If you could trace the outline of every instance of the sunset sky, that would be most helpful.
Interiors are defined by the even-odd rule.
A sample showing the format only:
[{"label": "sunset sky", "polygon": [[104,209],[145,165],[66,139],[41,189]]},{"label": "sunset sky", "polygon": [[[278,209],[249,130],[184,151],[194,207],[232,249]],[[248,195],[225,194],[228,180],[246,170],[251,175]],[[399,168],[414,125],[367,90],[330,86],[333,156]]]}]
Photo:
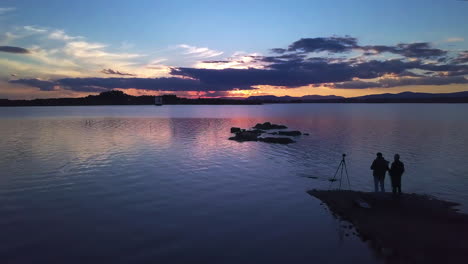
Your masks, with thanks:
[{"label": "sunset sky", "polygon": [[396,93],[404,91],[427,92],[451,92],[468,91],[468,0],[402,0],[382,1],[378,0],[282,1],[127,1],[123,0],[109,1],[49,1],[1,0],[0,5],[0,98],[19,99],[84,96],[114,89],[119,89],[133,95],[174,93],[181,96],[223,97],[227,96],[244,97],[254,95],[300,96],[317,94],[322,95],[334,94],[347,97],[378,93]]}]

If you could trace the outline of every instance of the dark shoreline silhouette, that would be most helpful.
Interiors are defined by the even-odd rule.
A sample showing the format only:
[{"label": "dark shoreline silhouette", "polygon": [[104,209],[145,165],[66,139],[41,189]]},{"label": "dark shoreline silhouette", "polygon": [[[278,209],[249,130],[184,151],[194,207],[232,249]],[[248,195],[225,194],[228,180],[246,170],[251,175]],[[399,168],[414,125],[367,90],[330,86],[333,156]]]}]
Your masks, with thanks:
[{"label": "dark shoreline silhouette", "polygon": [[263,103],[468,103],[468,91],[463,92],[449,93],[424,93],[404,92],[396,94],[384,93],[386,94],[377,94],[348,98],[331,95],[325,96],[311,95],[299,97],[295,97],[285,96],[281,97],[271,96],[255,96],[247,98],[246,100],[255,101],[259,101]]},{"label": "dark shoreline silhouette", "polygon": [[[126,94],[123,92],[114,90],[112,91],[104,92],[97,95],[90,95],[86,97],[76,98],[56,98],[44,99],[22,100],[16,100],[0,99],[0,106],[78,106],[101,105],[155,105],[155,96],[134,96]],[[172,105],[182,104],[199,105],[246,105],[261,104],[255,101],[249,101],[228,99],[208,98],[203,98],[193,99],[177,97],[176,95],[163,95],[163,104]]]},{"label": "dark shoreline silhouette", "polygon": [[[264,104],[287,103],[468,103],[468,91],[462,92],[441,94],[419,93],[405,92],[397,94],[379,94],[348,98],[336,96],[315,96],[291,97],[287,96],[283,97],[269,96],[255,96],[244,99],[216,98],[202,98],[194,99],[178,97],[175,95],[163,95],[163,103],[169,105],[253,105]],[[0,106],[58,106],[103,105],[154,105],[155,96],[132,96],[116,90],[112,90],[98,95],[94,95],[78,98],[56,98],[25,100],[18,100],[0,99]]]},{"label": "dark shoreline silhouette", "polygon": [[351,222],[353,226],[348,226],[347,235],[354,232],[364,241],[368,241],[370,246],[389,263],[468,263],[468,243],[466,239],[468,235],[468,215],[457,212],[456,203],[439,200],[432,197],[415,194],[406,194],[396,197],[389,193],[371,193],[352,191],[338,191],[309,190],[308,193],[326,204],[332,214],[343,220]]}]

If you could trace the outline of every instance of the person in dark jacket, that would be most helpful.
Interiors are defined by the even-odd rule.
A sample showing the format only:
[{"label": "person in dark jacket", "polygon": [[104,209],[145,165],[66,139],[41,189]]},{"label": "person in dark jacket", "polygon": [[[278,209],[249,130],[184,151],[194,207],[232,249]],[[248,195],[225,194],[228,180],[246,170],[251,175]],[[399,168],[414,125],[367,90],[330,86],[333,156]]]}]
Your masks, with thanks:
[{"label": "person in dark jacket", "polygon": [[394,161],[391,165],[391,167],[389,171],[390,177],[391,175],[392,188],[393,194],[397,194],[395,193],[401,194],[401,177],[405,170],[403,162],[400,161],[400,157],[399,154],[395,154],[394,157]]},{"label": "person in dark jacket", "polygon": [[378,192],[378,186],[380,183],[380,186],[381,192],[385,192],[384,182],[386,173],[389,169],[388,166],[389,162],[384,159],[382,153],[378,152],[380,153],[377,153],[377,157],[373,162],[371,166],[371,170],[373,170],[374,181],[375,187],[375,192]]}]

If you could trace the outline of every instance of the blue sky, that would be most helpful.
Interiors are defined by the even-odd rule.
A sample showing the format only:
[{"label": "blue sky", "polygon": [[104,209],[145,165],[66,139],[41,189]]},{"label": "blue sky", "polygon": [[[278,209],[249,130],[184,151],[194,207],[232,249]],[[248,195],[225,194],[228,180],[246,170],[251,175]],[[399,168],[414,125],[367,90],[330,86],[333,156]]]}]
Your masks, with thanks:
[{"label": "blue sky", "polygon": [[1,6],[18,8],[5,25],[33,25],[62,29],[73,35],[81,35],[98,42],[104,42],[115,45],[125,42],[135,43],[138,49],[149,50],[182,43],[187,43],[197,46],[207,46],[227,52],[242,50],[253,52],[284,46],[297,39],[310,36],[351,35],[367,43],[392,44],[400,42],[425,41],[435,42],[452,37],[468,38],[467,22],[468,3],[454,0],[415,0],[409,1],[395,0],[389,1],[369,0],[351,1],[347,0],[335,1],[164,1],[92,1],[88,0],[76,1],[33,1],[3,0]]},{"label": "blue sky", "polygon": [[[224,59],[240,52],[245,54],[268,55],[271,48],[284,48],[302,38],[314,38],[336,36],[353,36],[360,45],[396,45],[400,43],[430,43],[433,47],[454,52],[468,50],[468,1],[438,0],[387,1],[373,0],[347,1],[343,0],[325,1],[156,1],[91,1],[87,0],[75,1],[45,1],[3,0],[0,5],[0,34],[20,37],[7,39],[4,35],[1,45],[23,47],[30,50],[43,51],[41,60],[46,61],[46,57],[56,53],[51,52],[62,44],[51,41],[60,39],[39,37],[40,30],[47,30],[48,34],[61,31],[63,41],[83,41],[87,43],[102,44],[102,49],[110,53],[142,55],[134,59],[133,63],[147,64],[153,61],[164,60],[164,66],[181,67],[197,67],[197,60],[202,61],[203,57],[183,56],[191,51],[195,52],[197,48],[206,48],[213,53],[205,53],[207,59]],[[24,63],[29,60],[16,55],[0,53],[0,57]],[[53,79],[66,76],[48,75],[43,71],[35,76],[22,76],[29,78]],[[36,29],[35,35],[20,34],[18,27],[24,32],[24,27]],[[141,76],[148,77],[148,73],[141,72]],[[139,75],[137,68],[132,74]],[[131,69],[122,66],[127,72]],[[83,75],[90,77],[91,72]],[[13,70],[11,64],[7,70]],[[7,89],[4,83],[2,90]],[[76,77],[75,73],[68,77]],[[313,94],[314,90],[306,93]],[[160,76],[156,72],[154,77]]]}]

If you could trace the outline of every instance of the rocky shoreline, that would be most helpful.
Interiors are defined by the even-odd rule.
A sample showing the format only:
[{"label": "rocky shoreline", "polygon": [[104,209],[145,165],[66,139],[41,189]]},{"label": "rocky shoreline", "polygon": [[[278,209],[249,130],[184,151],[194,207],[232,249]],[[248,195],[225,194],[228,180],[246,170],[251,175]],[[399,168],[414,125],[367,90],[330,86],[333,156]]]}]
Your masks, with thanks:
[{"label": "rocky shoreline", "polygon": [[322,201],[334,215],[353,224],[362,240],[368,241],[374,250],[383,255],[388,263],[468,263],[468,215],[460,213],[453,207],[459,204],[443,201],[432,197],[415,194],[404,194],[400,196],[394,196],[388,193],[369,193],[353,191],[344,191],[336,190],[330,191],[312,190],[307,192]]}]

